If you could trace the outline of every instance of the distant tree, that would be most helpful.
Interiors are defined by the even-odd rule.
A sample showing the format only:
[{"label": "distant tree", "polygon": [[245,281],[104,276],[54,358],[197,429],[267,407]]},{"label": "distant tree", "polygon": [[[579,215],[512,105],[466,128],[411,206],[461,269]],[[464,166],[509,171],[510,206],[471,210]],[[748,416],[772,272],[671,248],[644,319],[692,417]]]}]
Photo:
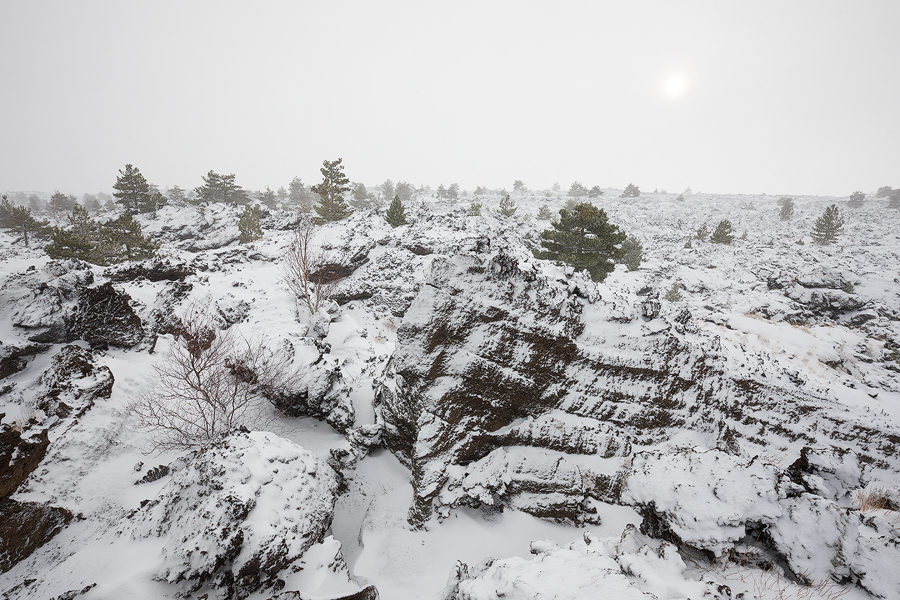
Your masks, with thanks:
[{"label": "distant tree", "polygon": [[151,197],[150,185],[138,169],[127,163],[124,171],[120,170],[117,180],[113,187],[116,191],[112,194],[117,202],[125,208],[135,213],[155,211],[155,205]]},{"label": "distant tree", "polygon": [[477,196],[483,196],[488,194],[489,192],[487,188],[483,186],[477,186],[474,191],[474,195]]},{"label": "distant tree", "polygon": [[265,191],[261,192],[258,197],[259,201],[269,209],[275,209],[277,205],[277,196],[275,192],[271,190],[269,186],[267,186]]},{"label": "distant tree", "polygon": [[396,184],[395,189],[395,195],[399,196],[402,202],[408,203],[412,200],[413,190],[413,186],[406,182],[401,181]]},{"label": "distant tree", "polygon": [[276,196],[279,202],[283,203],[287,200],[288,196],[288,191],[283,187],[285,186],[280,186],[276,192]]},{"label": "distant tree", "polygon": [[568,196],[578,199],[588,194],[588,190],[580,182],[576,181],[572,183],[568,192]]},{"label": "distant tree", "polygon": [[786,221],[791,219],[793,215],[794,205],[794,200],[790,197],[783,197],[779,199],[778,203],[780,207],[780,211],[779,216],[782,221]]},{"label": "distant tree", "polygon": [[30,209],[35,213],[43,211],[47,208],[47,203],[42,200],[39,195],[33,194],[28,195],[28,204]]},{"label": "distant tree", "polygon": [[381,184],[380,189],[382,196],[385,201],[394,197],[394,186],[393,182],[389,179]]},{"label": "distant tree", "polygon": [[240,186],[235,183],[235,174],[224,175],[219,174],[211,170],[207,175],[202,177],[204,185],[195,189],[199,202],[218,202],[242,205],[247,203],[249,198],[245,190]]},{"label": "distant tree", "polygon": [[836,243],[838,235],[842,234],[844,223],[844,219],[836,205],[831,205],[825,209],[823,215],[816,220],[812,233],[812,238],[814,242],[823,245]]},{"label": "distant tree", "polygon": [[641,194],[639,187],[631,183],[629,183],[623,192],[621,197],[639,197]]},{"label": "distant tree", "polygon": [[862,206],[866,196],[862,191],[858,190],[849,196],[848,206],[853,207],[857,207]]},{"label": "distant tree", "polygon": [[446,194],[448,201],[455,204],[459,197],[459,185],[456,183],[452,183],[447,189]]},{"label": "distant tree", "polygon": [[298,207],[301,212],[307,213],[312,211],[314,205],[312,196],[310,192],[299,177],[294,177],[289,186],[289,199],[290,203]]},{"label": "distant tree", "polygon": [[126,210],[120,217],[99,228],[99,243],[96,252],[100,253],[93,262],[100,264],[113,264],[126,260],[143,260],[154,256],[159,246],[150,237],[143,234],[141,226],[133,217],[130,211]]},{"label": "distant tree", "polygon": [[319,224],[332,221],[338,221],[347,217],[352,213],[343,195],[350,190],[349,180],[343,172],[342,159],[340,158],[335,161],[325,160],[320,170],[323,176],[323,181],[319,184],[311,187],[311,190],[319,195],[319,203],[315,206],[315,210],[319,216],[317,220]]},{"label": "distant tree", "polygon": [[351,187],[351,194],[350,205],[357,209],[366,209],[371,207],[372,205],[368,192],[365,185],[361,183],[354,183]]},{"label": "distant tree", "polygon": [[677,198],[675,199],[678,201],[684,201],[685,199],[683,194],[679,194]]},{"label": "distant tree", "polygon": [[513,192],[519,194],[523,194],[527,192],[527,188],[521,180],[515,180],[513,187]]},{"label": "distant tree", "polygon": [[559,183],[557,182],[556,182],[551,186],[551,190],[555,192],[559,192],[561,191],[561,187]]},{"label": "distant tree", "polygon": [[710,239],[711,242],[719,244],[730,244],[734,241],[734,237],[732,229],[732,223],[728,220],[721,220],[718,224]]},{"label": "distant tree", "polygon": [[698,241],[704,242],[709,235],[710,232],[706,223],[703,223],[696,231],[694,235]]},{"label": "distant tree", "polygon": [[97,212],[103,207],[96,195],[85,193],[82,197],[82,204],[88,212],[92,213]]},{"label": "distant tree", "polygon": [[900,208],[900,189],[892,190],[890,197],[888,205],[889,208],[897,209]]},{"label": "distant tree", "polygon": [[446,189],[443,184],[440,184],[436,192],[436,197],[439,201],[445,199],[446,195]]},{"label": "distant tree", "polygon": [[683,299],[680,289],[679,283],[676,279],[663,298],[669,302],[677,302]]},{"label": "distant tree", "polygon": [[605,211],[587,203],[575,205],[574,210],[560,209],[560,221],[552,224],[554,229],[545,230],[541,233],[542,243],[547,251],[535,251],[536,258],[542,259],[559,260],[578,269],[587,269],[594,281],[602,282],[610,272],[614,270],[615,262],[624,256],[622,245],[627,236],[616,226],[609,223]]},{"label": "distant tree", "polygon": [[470,206],[468,213],[469,216],[481,216],[482,204],[473,202]]},{"label": "distant tree", "polygon": [[51,216],[55,219],[59,218],[62,213],[68,213],[72,211],[77,204],[77,198],[72,195],[67,195],[57,191],[50,197],[49,205]]},{"label": "distant tree", "polygon": [[514,215],[518,207],[515,204],[511,199],[509,194],[507,194],[500,200],[499,207],[499,211],[503,216],[510,217]]},{"label": "distant tree", "polygon": [[593,198],[597,198],[604,195],[603,191],[600,187],[595,185],[591,189],[588,193],[588,197]]},{"label": "distant tree", "polygon": [[405,210],[399,196],[395,195],[393,200],[390,206],[386,212],[385,219],[393,228],[407,223],[406,218]]},{"label": "distant tree", "polygon": [[10,229],[22,235],[25,246],[29,247],[29,241],[28,236],[30,232],[33,236],[48,232],[48,223],[45,221],[40,221],[34,218],[30,207],[18,206],[11,203],[5,194],[0,201],[0,227]]},{"label": "distant tree", "polygon": [[250,205],[246,205],[238,223],[239,235],[239,243],[246,244],[263,238],[263,232],[260,223],[260,213],[258,207]]},{"label": "distant tree", "polygon": [[892,186],[883,186],[878,189],[875,195],[876,198],[881,198],[890,197],[893,191]]},{"label": "distant tree", "polygon": [[622,244],[622,248],[625,253],[620,262],[625,265],[629,271],[635,271],[639,269],[642,261],[642,255],[643,247],[640,241],[636,238],[632,236],[628,236]]},{"label": "distant tree", "polygon": [[548,205],[544,204],[539,209],[537,214],[537,218],[543,220],[549,220],[554,216],[552,211],[549,209]]}]

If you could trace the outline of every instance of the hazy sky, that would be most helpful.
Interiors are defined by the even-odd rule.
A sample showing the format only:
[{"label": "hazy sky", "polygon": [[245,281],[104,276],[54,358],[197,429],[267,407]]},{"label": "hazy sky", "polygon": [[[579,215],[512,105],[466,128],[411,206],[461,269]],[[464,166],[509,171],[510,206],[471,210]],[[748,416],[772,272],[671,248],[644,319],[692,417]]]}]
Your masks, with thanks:
[{"label": "hazy sky", "polygon": [[322,160],[342,157],[348,178],[374,186],[388,178],[417,184],[508,187],[518,178],[535,190],[570,182],[622,188],[631,181],[647,190],[811,194],[844,195],[885,185],[900,186],[900,0],[857,0],[542,2],[320,1],[79,1],[1,0],[0,5],[0,190],[35,190],[77,193],[111,190],[119,169],[132,162],[153,184],[194,188],[208,170],[234,174],[245,189],[286,186],[295,175],[316,184]]}]

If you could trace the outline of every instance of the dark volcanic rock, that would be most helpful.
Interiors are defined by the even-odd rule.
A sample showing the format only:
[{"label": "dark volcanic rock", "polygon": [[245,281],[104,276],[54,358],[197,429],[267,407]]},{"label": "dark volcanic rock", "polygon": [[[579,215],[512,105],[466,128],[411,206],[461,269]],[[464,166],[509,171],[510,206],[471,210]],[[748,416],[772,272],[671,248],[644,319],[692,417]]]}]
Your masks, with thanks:
[{"label": "dark volcanic rock", "polygon": [[41,382],[48,389],[37,397],[36,404],[48,417],[55,416],[61,419],[71,417],[76,420],[91,407],[97,399],[105,399],[110,397],[115,379],[109,367],[96,365],[92,351],[75,345],[70,345],[62,348],[58,354],[52,359],[50,368],[41,375]]},{"label": "dark volcanic rock", "polygon": [[0,573],[6,572],[16,564],[29,556],[58,533],[73,519],[73,515],[66,509],[39,503],[25,502],[18,502],[7,498],[0,500]]},{"label": "dark volcanic rock", "polygon": [[24,369],[27,364],[27,358],[45,351],[51,346],[43,344],[30,344],[22,346],[10,345],[4,345],[0,341],[0,379],[3,379],[11,375]]},{"label": "dark volcanic rock", "polygon": [[46,454],[49,443],[47,430],[43,430],[39,434],[28,439],[23,439],[20,431],[9,424],[0,424],[0,498],[5,498],[11,495],[30,473],[35,470]]},{"label": "dark volcanic rock", "polygon": [[116,290],[110,282],[97,287],[82,290],[76,307],[68,321],[70,340],[83,339],[94,345],[103,345],[129,348],[139,343],[145,334],[142,322],[130,305],[130,298],[126,293]]},{"label": "dark volcanic rock", "polygon": [[187,277],[193,275],[197,272],[187,264],[182,262],[174,262],[170,259],[164,258],[154,258],[138,263],[128,263],[123,266],[115,266],[107,269],[105,274],[112,282],[124,282],[142,278],[152,282],[161,281],[183,281]]}]

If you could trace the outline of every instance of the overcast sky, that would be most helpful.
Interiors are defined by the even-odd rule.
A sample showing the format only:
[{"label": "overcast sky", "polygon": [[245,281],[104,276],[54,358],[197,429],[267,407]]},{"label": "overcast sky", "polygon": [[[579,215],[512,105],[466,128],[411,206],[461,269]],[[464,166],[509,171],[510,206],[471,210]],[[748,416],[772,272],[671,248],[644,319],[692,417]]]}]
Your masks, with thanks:
[{"label": "overcast sky", "polygon": [[58,190],[68,193],[110,191],[119,170],[131,162],[158,186],[197,187],[206,172],[233,173],[246,189],[286,186],[295,175],[317,184],[322,160],[342,157],[348,178],[373,186],[388,178],[416,184],[507,187],[517,178],[535,190],[574,182],[620,188],[632,182],[647,190],[790,194],[848,195],[854,190],[900,185],[900,0],[806,1],[438,2],[342,1],[302,2],[1,0],[0,5],[0,190]]}]

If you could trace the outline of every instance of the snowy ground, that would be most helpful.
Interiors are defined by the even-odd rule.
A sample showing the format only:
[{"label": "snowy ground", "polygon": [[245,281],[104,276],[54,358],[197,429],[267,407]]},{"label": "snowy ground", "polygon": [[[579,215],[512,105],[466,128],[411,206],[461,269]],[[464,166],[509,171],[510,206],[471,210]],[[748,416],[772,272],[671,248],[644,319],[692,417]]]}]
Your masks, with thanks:
[{"label": "snowy ground", "polygon": [[[599,198],[611,221],[644,242],[644,265],[635,273],[620,268],[599,288],[606,300],[634,308],[644,286],[664,293],[676,280],[700,330],[720,341],[727,355],[746,359],[756,355],[805,381],[804,385],[836,402],[833,411],[859,414],[881,428],[900,434],[900,212],[883,208],[884,201],[870,199],[862,209],[843,208],[848,224],[838,246],[824,247],[811,244],[812,222],[833,199],[799,197],[793,221],[779,222],[775,197],[691,195],[679,203],[673,195],[646,195],[637,199]],[[384,599],[439,598],[454,573],[468,569],[469,577],[453,591],[461,598],[580,598],[604,585],[614,597],[698,598],[724,584],[750,598],[869,598],[861,588],[819,578],[806,588],[736,560],[715,565],[680,555],[672,545],[629,531],[642,522],[634,507],[597,503],[600,525],[577,526],[548,522],[514,510],[499,512],[460,508],[416,531],[405,520],[413,495],[410,473],[388,450],[376,449],[349,471],[348,490],[338,497],[328,536],[304,555],[304,570],[287,577],[287,590],[301,590],[310,598],[332,598],[374,583]],[[109,349],[98,360],[116,376],[111,398],[98,403],[76,423],[50,430],[50,454],[12,498],[64,506],[78,517],[43,548],[0,576],[4,598],[50,598],[97,583],[83,598],[170,598],[181,588],[158,580],[164,537],[136,537],[128,533],[126,515],[165,491],[172,477],[134,486],[149,468],[177,461],[179,452],[147,454],[148,437],[126,417],[125,406],[154,380],[153,364],[163,358],[172,336],[162,336],[152,355],[147,342],[129,350]],[[290,232],[267,229],[264,239],[247,247],[217,244],[236,237],[236,215],[217,205],[198,216],[192,208],[165,208],[144,230],[164,237],[163,228],[189,231],[204,221],[209,250],[168,239],[161,252],[174,260],[208,267],[186,280],[194,284],[188,299],[205,299],[224,313],[241,315],[237,327],[248,335],[297,340],[307,336],[311,318],[281,283],[280,257]],[[542,204],[559,209],[566,198],[518,197],[519,215],[513,219],[465,216],[465,203],[409,209],[413,224],[393,230],[376,216],[354,216],[349,224],[328,225],[320,234],[320,242],[336,250],[367,249],[370,268],[404,252],[404,266],[382,273],[396,298],[411,300],[436,255],[465,251],[479,238],[530,249],[549,222],[533,218]],[[377,296],[344,305],[324,339],[349,388],[357,425],[375,422],[373,386],[393,352],[401,317]],[[39,378],[62,345],[58,344],[6,380],[0,402],[5,424],[31,416]],[[327,460],[332,448],[348,448],[346,438],[321,420],[281,417],[272,409],[272,431]],[[849,282],[861,306],[826,319],[784,291],[796,288],[796,298],[822,288],[798,285],[820,278]],[[0,233],[0,285],[33,266],[39,270],[49,261],[39,249],[24,250],[6,231]],[[167,282],[137,281],[116,285],[130,295],[141,318],[148,318]],[[731,219],[738,239],[730,247],[695,241],[685,249],[687,237],[704,222],[712,229],[723,218]],[[761,441],[743,450],[783,467],[795,460],[802,446]],[[17,296],[7,288],[0,300],[0,341],[10,345],[25,340],[10,318]],[[900,490],[896,449],[891,460],[865,470],[866,482]],[[650,450],[715,445],[715,440],[687,430]],[[877,511],[881,533],[899,543],[897,512]],[[900,588],[889,588],[896,577],[884,575],[888,597],[900,597]],[[333,566],[339,548],[350,573]],[[105,282],[105,269],[95,267],[95,285]],[[193,593],[216,599],[216,589],[202,588]],[[486,214],[499,199],[483,199]],[[429,247],[429,254],[408,250],[414,246]],[[623,468],[633,456],[615,461]],[[428,221],[427,213],[445,216]]]}]

